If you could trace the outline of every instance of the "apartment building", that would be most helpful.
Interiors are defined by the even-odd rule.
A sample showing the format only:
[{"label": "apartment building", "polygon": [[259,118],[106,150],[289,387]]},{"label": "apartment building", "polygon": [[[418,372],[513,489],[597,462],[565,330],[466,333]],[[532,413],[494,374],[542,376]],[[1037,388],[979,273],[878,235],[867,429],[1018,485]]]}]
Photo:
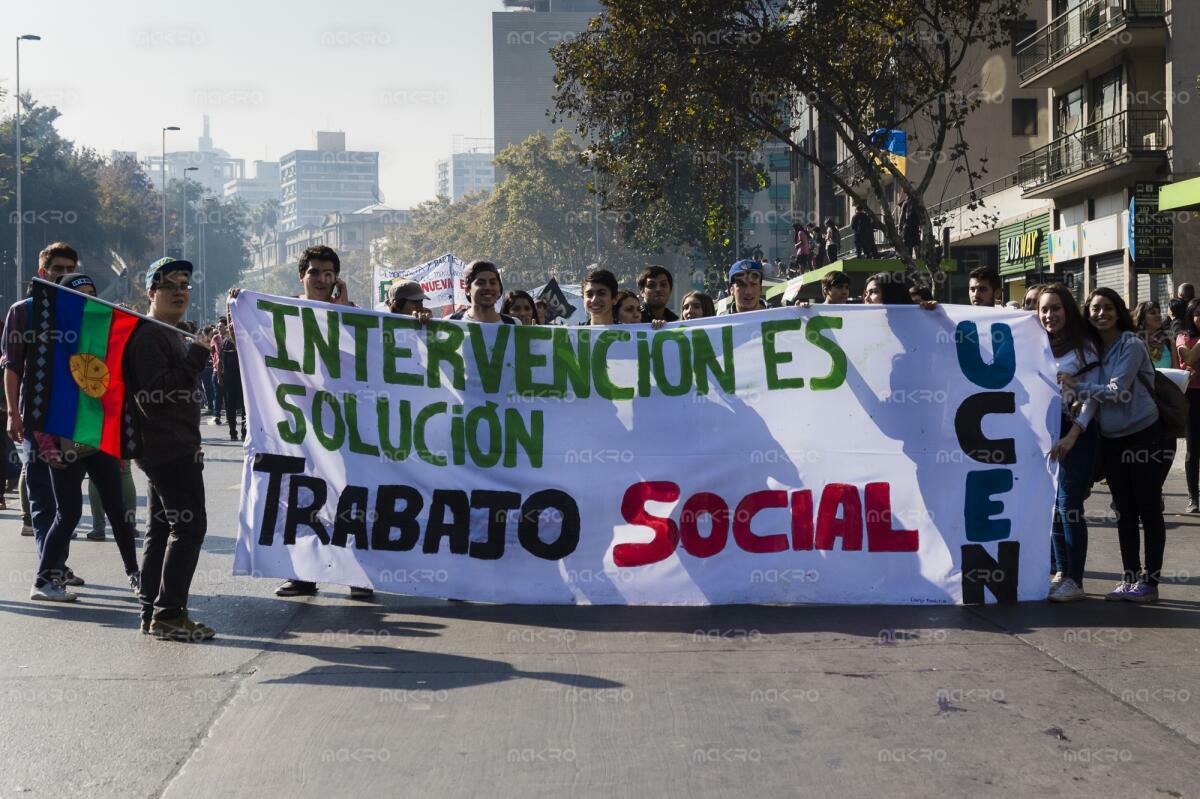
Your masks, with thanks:
[{"label": "apartment building", "polygon": [[1023,198],[1048,202],[1045,255],[1054,273],[1064,275],[1082,296],[1099,285],[1114,288],[1130,303],[1164,296],[1173,283],[1200,278],[1196,254],[1181,245],[1174,216],[1157,210],[1161,187],[1196,175],[1200,158],[1200,114],[1190,107],[1200,69],[1200,4],[1192,0],[1043,0],[1048,21],[1016,46],[1019,87],[1044,92],[1050,111],[1050,140],[1019,156],[1018,181]]}]

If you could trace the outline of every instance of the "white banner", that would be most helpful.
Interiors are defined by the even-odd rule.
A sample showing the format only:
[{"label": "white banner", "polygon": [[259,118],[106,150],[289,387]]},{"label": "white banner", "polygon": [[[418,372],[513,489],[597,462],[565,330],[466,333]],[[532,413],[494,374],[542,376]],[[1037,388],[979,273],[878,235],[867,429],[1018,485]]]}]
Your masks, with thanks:
[{"label": "white banner", "polygon": [[421,284],[423,291],[430,297],[425,303],[425,308],[434,309],[450,305],[468,305],[465,289],[464,274],[465,264],[453,254],[447,254],[414,267],[399,268],[383,265],[374,266],[375,306],[376,310],[386,310],[387,292],[393,282],[399,279],[413,280]]},{"label": "white banner", "polygon": [[1045,598],[1055,473],[1047,458],[1059,421],[1059,399],[1045,334],[1028,313],[963,306],[920,307],[822,306],[774,310],[670,324],[658,332],[643,324],[603,328],[490,325],[435,320],[422,328],[409,318],[243,291],[233,307],[250,425],[234,573],[366,586],[411,595],[522,603],[712,604],[723,603],[971,603]]}]

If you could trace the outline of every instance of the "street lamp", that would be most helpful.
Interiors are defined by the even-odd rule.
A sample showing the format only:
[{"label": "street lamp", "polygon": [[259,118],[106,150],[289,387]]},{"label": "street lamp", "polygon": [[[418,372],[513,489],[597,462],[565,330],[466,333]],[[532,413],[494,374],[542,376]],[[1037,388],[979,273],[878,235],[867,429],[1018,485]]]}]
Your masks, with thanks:
[{"label": "street lamp", "polygon": [[181,210],[182,232],[181,255],[181,260],[187,260],[186,246],[187,242],[186,233],[186,212],[188,207],[187,196],[187,191],[188,173],[194,171],[199,171],[199,167],[185,167],[183,171],[183,180],[181,186]]},{"label": "street lamp", "polygon": [[27,34],[16,37],[16,112],[15,116],[16,160],[16,209],[17,213],[16,244],[16,292],[13,299],[15,303],[22,295],[23,237],[22,183],[21,118],[20,63],[20,41],[40,41],[41,37],[36,35]]},{"label": "street lamp", "polygon": [[162,254],[165,258],[167,254],[166,211],[166,167],[165,134],[169,131],[178,131],[181,129],[175,125],[162,128],[162,160],[160,165],[161,169],[161,180],[162,202],[161,206],[162,224]]}]

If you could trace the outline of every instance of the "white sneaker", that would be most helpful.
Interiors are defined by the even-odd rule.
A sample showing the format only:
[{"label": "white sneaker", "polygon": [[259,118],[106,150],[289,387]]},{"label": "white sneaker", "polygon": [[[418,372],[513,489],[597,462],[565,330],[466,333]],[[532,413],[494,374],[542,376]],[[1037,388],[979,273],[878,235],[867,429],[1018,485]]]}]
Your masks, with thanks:
[{"label": "white sneaker", "polygon": [[35,600],[57,602],[74,602],[78,598],[77,594],[68,591],[63,587],[53,582],[48,582],[40,588],[36,586],[31,590],[30,599]]},{"label": "white sneaker", "polygon": [[1060,571],[1053,574],[1049,583],[1051,591],[1057,588],[1064,580],[1064,573]]},{"label": "white sneaker", "polygon": [[1054,602],[1067,602],[1078,601],[1086,599],[1086,595],[1082,588],[1070,578],[1065,578],[1054,591],[1049,594],[1049,601]]}]

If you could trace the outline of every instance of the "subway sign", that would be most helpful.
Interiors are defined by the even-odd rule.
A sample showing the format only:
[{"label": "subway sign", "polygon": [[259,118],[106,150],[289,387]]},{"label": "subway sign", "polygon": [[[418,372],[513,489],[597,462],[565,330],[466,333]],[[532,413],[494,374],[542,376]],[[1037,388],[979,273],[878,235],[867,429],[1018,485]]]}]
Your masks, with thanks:
[{"label": "subway sign", "polygon": [[1048,212],[1002,226],[999,231],[999,257],[1000,271],[1002,275],[1011,275],[1022,274],[1029,271],[1046,269],[1049,262],[1049,245],[1050,217]]},{"label": "subway sign", "polygon": [[1009,238],[1006,245],[1005,260],[1009,262],[1037,257],[1041,248],[1044,235],[1042,230],[1039,229]]}]

